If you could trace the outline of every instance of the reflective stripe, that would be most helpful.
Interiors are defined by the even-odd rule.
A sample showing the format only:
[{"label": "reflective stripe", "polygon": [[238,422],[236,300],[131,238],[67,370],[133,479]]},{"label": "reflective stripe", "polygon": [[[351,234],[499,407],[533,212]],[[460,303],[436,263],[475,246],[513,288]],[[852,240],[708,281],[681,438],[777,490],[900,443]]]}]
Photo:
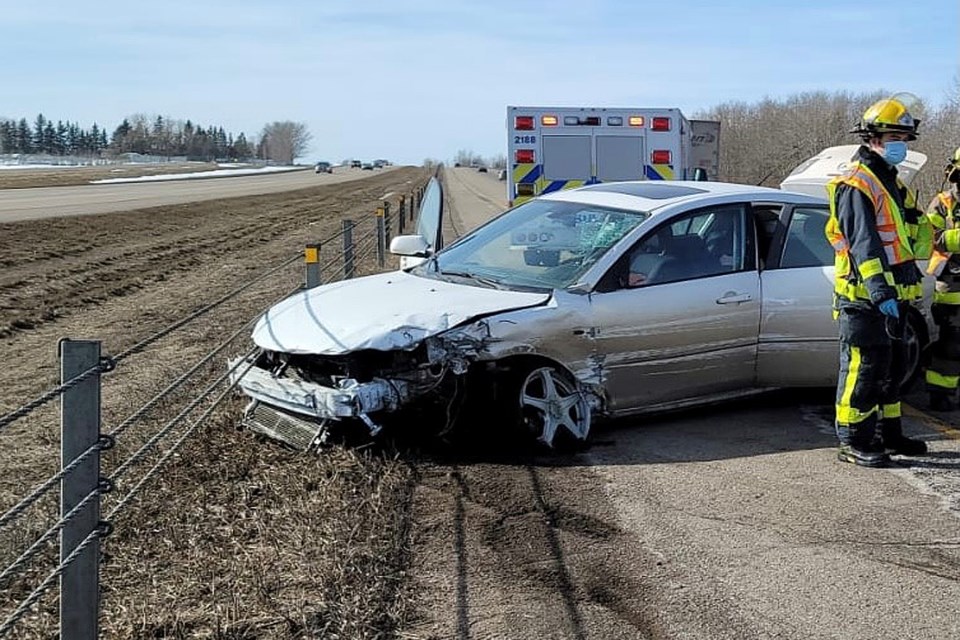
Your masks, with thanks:
[{"label": "reflective stripe", "polygon": [[[845,280],[839,280],[835,282],[835,293],[844,298],[852,301],[861,300],[871,301],[869,291],[863,283],[856,283]],[[921,299],[923,295],[922,284],[918,284],[911,285],[894,285],[899,300],[906,301]]]},{"label": "reflective stripe", "polygon": [[836,418],[838,423],[850,425],[859,423],[865,420],[877,412],[877,407],[873,407],[864,413],[853,407],[838,405],[836,407]]},{"label": "reflective stripe", "polygon": [[951,256],[935,250],[928,264],[927,273],[931,274],[935,276],[939,276],[946,266]]},{"label": "reflective stripe", "polygon": [[938,232],[943,231],[941,237],[946,251],[939,249],[932,250],[931,258],[926,271],[935,276],[940,276],[951,257],[951,251],[960,251],[960,229],[956,228],[955,216],[960,212],[954,212],[955,204],[951,192],[940,192],[928,208],[926,216],[932,227]]},{"label": "reflective stripe", "polygon": [[668,164],[653,164],[651,165],[644,165],[644,174],[647,179],[652,180],[673,180],[675,176],[673,166]]},{"label": "reflective stripe", "polygon": [[950,376],[942,375],[930,369],[927,369],[925,375],[925,380],[928,385],[939,387],[950,390],[957,389],[960,376]]},{"label": "reflective stripe", "polygon": [[849,369],[844,380],[843,392],[841,396],[840,403],[836,405],[836,418],[839,423],[846,424],[855,424],[863,421],[876,411],[876,406],[865,412],[850,406],[851,400],[861,368],[862,358],[860,348],[855,346],[850,346],[850,355]]},{"label": "reflective stripe", "polygon": [[948,252],[955,252],[960,251],[960,229],[951,229],[944,231],[943,238],[945,247]]},{"label": "reflective stripe", "polygon": [[879,258],[874,258],[867,261],[857,267],[862,278],[865,279],[879,274],[883,272],[883,264]]},{"label": "reflective stripe", "polygon": [[895,403],[882,405],[880,411],[882,418],[897,418],[901,417],[901,405],[900,401]]},{"label": "reflective stripe", "polygon": [[960,292],[946,292],[934,291],[933,298],[934,303],[950,305],[960,305]]},{"label": "reflective stripe", "polygon": [[527,183],[535,183],[541,173],[541,165],[537,164],[515,164],[513,170],[513,178],[514,184]]}]

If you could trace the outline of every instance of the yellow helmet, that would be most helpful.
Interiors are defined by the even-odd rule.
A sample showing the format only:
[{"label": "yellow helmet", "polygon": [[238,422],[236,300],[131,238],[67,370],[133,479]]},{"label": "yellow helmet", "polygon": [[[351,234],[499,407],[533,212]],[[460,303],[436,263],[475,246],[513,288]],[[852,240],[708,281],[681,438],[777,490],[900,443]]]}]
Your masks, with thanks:
[{"label": "yellow helmet", "polygon": [[952,182],[960,182],[960,146],[954,152],[951,158],[945,168],[945,180]]},{"label": "yellow helmet", "polygon": [[918,128],[920,121],[911,114],[911,110],[915,110],[919,106],[920,100],[911,93],[899,93],[893,96],[878,101],[871,105],[864,113],[861,120],[852,132],[860,134],[864,139],[885,133],[908,133],[908,140],[916,140],[918,133]]}]

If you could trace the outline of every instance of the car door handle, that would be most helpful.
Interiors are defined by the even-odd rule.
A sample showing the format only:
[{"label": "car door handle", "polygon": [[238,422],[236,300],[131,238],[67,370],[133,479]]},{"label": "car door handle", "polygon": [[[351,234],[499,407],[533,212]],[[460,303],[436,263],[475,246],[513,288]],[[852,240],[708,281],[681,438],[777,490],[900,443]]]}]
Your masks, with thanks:
[{"label": "car door handle", "polygon": [[749,294],[738,294],[734,292],[728,292],[716,300],[716,304],[727,304],[749,302],[754,298]]}]

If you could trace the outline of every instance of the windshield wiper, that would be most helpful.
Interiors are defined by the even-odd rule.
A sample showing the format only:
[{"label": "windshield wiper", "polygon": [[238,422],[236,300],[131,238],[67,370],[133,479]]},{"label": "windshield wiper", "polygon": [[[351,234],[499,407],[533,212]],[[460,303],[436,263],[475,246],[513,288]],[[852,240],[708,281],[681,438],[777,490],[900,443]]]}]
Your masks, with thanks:
[{"label": "windshield wiper", "polygon": [[451,271],[438,271],[438,273],[443,276],[450,276],[466,278],[487,286],[493,288],[499,289],[503,288],[501,282],[491,278],[465,272]]}]

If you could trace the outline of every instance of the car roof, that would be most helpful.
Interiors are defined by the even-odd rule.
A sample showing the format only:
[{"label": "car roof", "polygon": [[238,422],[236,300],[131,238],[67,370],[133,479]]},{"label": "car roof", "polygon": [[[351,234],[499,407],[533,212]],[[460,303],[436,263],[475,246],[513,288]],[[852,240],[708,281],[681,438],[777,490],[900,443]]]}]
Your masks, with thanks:
[{"label": "car roof", "polygon": [[702,200],[734,201],[740,199],[781,202],[797,204],[820,204],[827,202],[825,198],[766,187],[724,182],[696,181],[644,181],[613,182],[602,183],[545,194],[540,199],[565,201],[654,213],[658,210],[665,209],[677,204]]}]

